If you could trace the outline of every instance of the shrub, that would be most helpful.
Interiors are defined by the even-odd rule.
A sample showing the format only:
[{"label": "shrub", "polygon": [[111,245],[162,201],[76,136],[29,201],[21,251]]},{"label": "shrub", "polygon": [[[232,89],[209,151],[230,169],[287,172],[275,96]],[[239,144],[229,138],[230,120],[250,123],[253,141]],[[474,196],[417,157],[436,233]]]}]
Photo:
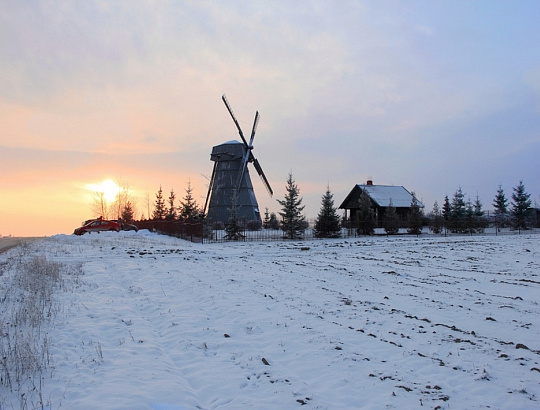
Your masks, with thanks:
[{"label": "shrub", "polygon": [[225,224],[221,221],[215,221],[217,222],[213,222],[212,225],[211,224],[213,230],[224,230],[225,228]]},{"label": "shrub", "polygon": [[247,230],[252,231],[258,231],[262,228],[262,224],[260,221],[256,220],[252,220],[247,222]]}]

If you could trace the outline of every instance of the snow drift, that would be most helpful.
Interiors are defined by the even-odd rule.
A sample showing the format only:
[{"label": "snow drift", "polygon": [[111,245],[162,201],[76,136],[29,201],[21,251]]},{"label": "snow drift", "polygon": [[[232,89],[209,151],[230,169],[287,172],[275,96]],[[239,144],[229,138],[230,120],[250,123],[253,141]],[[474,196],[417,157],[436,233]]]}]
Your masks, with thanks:
[{"label": "snow drift", "polygon": [[17,275],[22,262],[37,256],[64,267],[61,285],[55,290],[55,316],[42,325],[41,332],[47,335],[50,363],[40,371],[32,383],[0,387],[0,408],[37,407],[84,409],[299,408],[338,409],[367,407],[374,408],[524,408],[539,407],[540,385],[540,251],[538,235],[458,237],[384,237],[298,242],[195,244],[142,231],[100,234],[80,237],[59,235],[10,250],[0,256],[2,298]]}]

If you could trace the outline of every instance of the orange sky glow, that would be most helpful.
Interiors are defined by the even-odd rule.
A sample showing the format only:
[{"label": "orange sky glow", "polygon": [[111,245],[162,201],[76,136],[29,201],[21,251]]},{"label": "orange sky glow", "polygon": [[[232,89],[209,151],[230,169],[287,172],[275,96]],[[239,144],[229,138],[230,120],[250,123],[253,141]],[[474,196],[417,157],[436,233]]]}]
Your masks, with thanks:
[{"label": "orange sky glow", "polygon": [[92,198],[101,183],[108,180],[127,188],[138,218],[147,217],[160,185],[167,198],[172,188],[179,202],[190,182],[197,203],[203,206],[213,165],[209,156],[213,146],[240,137],[220,97],[225,93],[245,133],[249,134],[256,109],[261,115],[253,150],[275,193],[271,199],[252,169],[251,177],[261,211],[279,212],[288,173],[292,172],[304,201],[306,217],[315,219],[328,184],[338,206],[354,185],[373,178],[375,184],[400,185],[416,193],[428,212],[460,186],[469,199],[478,196],[488,210],[500,183],[508,198],[521,179],[535,204],[540,203],[540,50],[539,1],[505,3],[456,1],[444,3],[408,2],[331,2],[320,0],[287,4],[280,2],[133,2],[125,0],[53,3],[0,1],[0,236],[39,236],[69,234],[85,220],[96,216]]}]

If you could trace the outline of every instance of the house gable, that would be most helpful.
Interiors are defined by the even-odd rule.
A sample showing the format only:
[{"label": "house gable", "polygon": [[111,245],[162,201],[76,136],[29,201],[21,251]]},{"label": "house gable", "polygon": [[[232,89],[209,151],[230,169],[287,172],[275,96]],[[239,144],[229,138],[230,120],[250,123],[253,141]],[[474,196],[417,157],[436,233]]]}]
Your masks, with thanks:
[{"label": "house gable", "polygon": [[[359,199],[362,191],[366,191],[370,198],[375,208],[384,208],[388,207],[391,200],[393,206],[396,208],[410,208],[413,195],[402,186],[374,185],[370,184],[364,185],[356,184],[339,207],[339,209],[355,209],[359,208]],[[418,201],[417,201],[420,208],[424,208],[424,205]]]}]

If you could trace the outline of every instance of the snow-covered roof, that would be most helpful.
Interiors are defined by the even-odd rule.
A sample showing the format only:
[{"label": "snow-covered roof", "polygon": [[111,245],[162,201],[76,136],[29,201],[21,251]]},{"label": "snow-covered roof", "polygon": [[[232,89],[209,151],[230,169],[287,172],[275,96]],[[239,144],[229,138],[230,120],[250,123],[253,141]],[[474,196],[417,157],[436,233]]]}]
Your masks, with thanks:
[{"label": "snow-covered roof", "polygon": [[[412,198],[412,194],[402,186],[375,185],[369,184],[365,185],[357,184],[342,204],[341,208],[345,207],[354,192],[358,190],[365,190],[376,205],[380,207],[388,207],[391,199],[392,205],[396,208],[407,208],[411,206]],[[419,207],[423,208],[424,206],[421,202],[417,200]]]},{"label": "snow-covered roof", "polygon": [[[410,207],[412,199],[412,195],[402,186],[373,185],[357,185],[362,189],[366,191],[374,202],[381,207],[388,207],[391,200],[394,207]],[[419,206],[422,207],[424,206],[418,201]]]}]

